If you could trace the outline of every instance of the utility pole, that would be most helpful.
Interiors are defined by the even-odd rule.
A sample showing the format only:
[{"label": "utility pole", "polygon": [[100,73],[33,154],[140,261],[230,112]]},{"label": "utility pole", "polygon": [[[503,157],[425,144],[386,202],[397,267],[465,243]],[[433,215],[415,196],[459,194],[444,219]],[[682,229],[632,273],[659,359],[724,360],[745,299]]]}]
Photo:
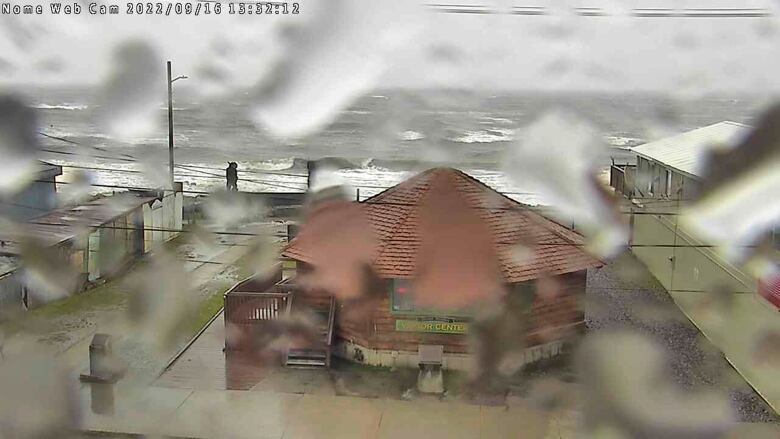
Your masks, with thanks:
[{"label": "utility pole", "polygon": [[168,95],[168,134],[169,156],[169,169],[171,190],[174,190],[174,155],[173,124],[173,113],[172,90],[172,83],[179,79],[187,79],[187,76],[178,76],[172,79],[172,72],[171,61],[167,61],[167,73]]},{"label": "utility pole", "polygon": [[174,163],[173,118],[172,89],[171,61],[167,61],[167,74],[168,96],[168,135],[169,157],[169,165],[170,185],[172,191],[174,188]]}]

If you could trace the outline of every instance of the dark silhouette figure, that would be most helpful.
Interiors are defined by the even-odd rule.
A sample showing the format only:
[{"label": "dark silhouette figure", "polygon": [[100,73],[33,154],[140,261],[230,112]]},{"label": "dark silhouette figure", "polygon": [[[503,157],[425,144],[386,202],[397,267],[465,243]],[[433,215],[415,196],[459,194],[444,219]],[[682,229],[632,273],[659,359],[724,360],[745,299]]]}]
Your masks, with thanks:
[{"label": "dark silhouette figure", "polygon": [[226,170],[227,190],[230,191],[238,191],[237,184],[238,179],[237,170],[237,162],[229,162],[229,166]]}]

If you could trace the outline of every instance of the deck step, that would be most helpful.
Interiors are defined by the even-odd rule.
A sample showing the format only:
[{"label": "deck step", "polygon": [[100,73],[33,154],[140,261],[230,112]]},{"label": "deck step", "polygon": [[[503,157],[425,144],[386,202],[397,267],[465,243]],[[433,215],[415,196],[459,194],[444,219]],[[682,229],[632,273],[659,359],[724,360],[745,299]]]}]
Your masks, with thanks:
[{"label": "deck step", "polygon": [[325,367],[326,363],[324,359],[320,360],[314,359],[288,359],[286,363],[287,367],[295,367],[318,368]]},{"label": "deck step", "polygon": [[287,366],[296,367],[326,367],[328,360],[327,351],[322,349],[292,349],[287,353],[286,364]]},{"label": "deck step", "polygon": [[307,357],[309,358],[299,357],[288,357],[285,363],[288,367],[325,367],[327,364],[327,360],[323,357],[324,358]]},{"label": "deck step", "polygon": [[288,359],[291,358],[319,359],[324,359],[327,355],[325,350],[315,349],[291,349],[287,355]]}]

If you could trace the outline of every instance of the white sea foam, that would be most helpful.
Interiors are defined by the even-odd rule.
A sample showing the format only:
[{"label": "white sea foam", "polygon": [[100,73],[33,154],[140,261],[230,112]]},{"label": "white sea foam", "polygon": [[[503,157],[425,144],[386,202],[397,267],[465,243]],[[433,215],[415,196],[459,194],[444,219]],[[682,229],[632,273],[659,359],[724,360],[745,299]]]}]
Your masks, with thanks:
[{"label": "white sea foam", "polygon": [[70,103],[56,104],[52,105],[52,104],[41,103],[34,106],[34,108],[39,109],[65,110],[84,110],[89,108],[89,106],[85,104],[76,104]]},{"label": "white sea foam", "polygon": [[506,118],[498,117],[483,116],[479,119],[481,119],[489,123],[493,123],[504,124],[506,125],[514,123],[512,120]]},{"label": "white sea foam", "polygon": [[425,137],[422,133],[410,130],[409,130],[399,133],[398,137],[402,140],[407,141],[414,141],[424,139]]},{"label": "white sea foam", "polygon": [[490,143],[495,142],[510,141],[514,139],[514,130],[510,129],[489,129],[485,130],[474,130],[466,131],[461,135],[450,140],[460,143]]},{"label": "white sea foam", "polygon": [[643,139],[631,137],[627,137],[615,135],[604,136],[605,139],[610,145],[618,147],[633,147],[643,143],[644,141]]}]

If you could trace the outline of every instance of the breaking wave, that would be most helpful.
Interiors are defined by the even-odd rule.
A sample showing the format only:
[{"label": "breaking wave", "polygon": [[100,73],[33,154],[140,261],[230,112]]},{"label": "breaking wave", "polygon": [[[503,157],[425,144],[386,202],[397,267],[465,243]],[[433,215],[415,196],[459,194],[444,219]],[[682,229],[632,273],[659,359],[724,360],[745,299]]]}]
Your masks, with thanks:
[{"label": "breaking wave", "polygon": [[399,139],[403,140],[404,141],[414,141],[424,139],[425,137],[422,133],[415,131],[408,130],[398,134]]},{"label": "breaking wave", "polygon": [[619,147],[631,147],[638,146],[646,141],[643,139],[631,137],[627,137],[616,135],[605,136],[607,143],[612,146]]},{"label": "breaking wave", "polygon": [[514,139],[514,130],[508,129],[486,129],[482,130],[467,131],[458,136],[450,139],[450,140],[457,143],[465,143],[469,144],[474,143],[482,143],[505,142],[510,141]]},{"label": "breaking wave", "polygon": [[89,106],[84,104],[78,104],[68,103],[52,105],[48,104],[42,103],[34,106],[34,108],[39,109],[46,109],[69,110],[85,110],[89,108]]}]

